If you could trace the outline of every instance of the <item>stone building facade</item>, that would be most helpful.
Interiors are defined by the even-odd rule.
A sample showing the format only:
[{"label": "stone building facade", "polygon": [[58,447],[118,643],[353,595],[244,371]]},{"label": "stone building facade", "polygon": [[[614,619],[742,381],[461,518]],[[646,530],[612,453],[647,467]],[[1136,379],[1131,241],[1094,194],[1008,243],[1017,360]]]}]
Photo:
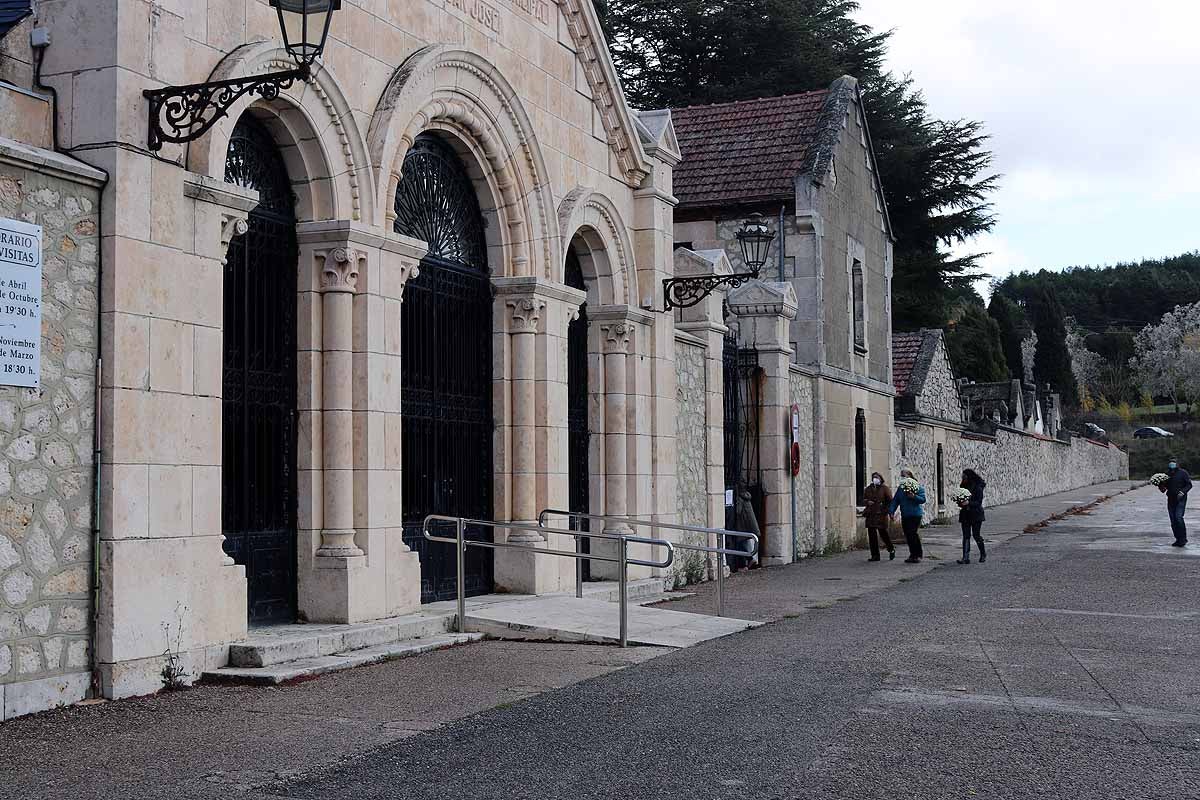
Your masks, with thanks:
[{"label": "stone building facade", "polygon": [[[54,151],[49,99],[33,91],[32,51],[0,41],[0,217],[42,227],[42,329],[40,385],[28,388],[8,385],[0,374],[0,720],[85,698],[92,685],[93,461],[98,332],[99,197],[105,174],[75,159]],[[12,39],[28,36],[34,20],[28,18],[10,32]],[[0,338],[8,327],[0,323]]]},{"label": "stone building facade", "polygon": [[[678,496],[677,409],[712,403],[692,347],[698,339],[662,312],[662,280],[674,274],[672,170],[680,158],[670,113],[629,110],[620,90],[592,3],[585,0],[486,3],[342,1],[311,80],[294,82],[275,97],[241,96],[212,128],[191,142],[149,149],[146,91],[290,68],[268,0],[90,3],[42,0],[29,20],[5,38],[4,76],[41,108],[42,148],[62,153],[3,156],[0,186],[3,215],[44,217],[54,248],[74,246],[45,271],[60,345],[39,396],[0,388],[0,431],[7,460],[0,584],[10,588],[0,620],[0,682],[23,676],[94,671],[96,692],[113,698],[157,690],[169,651],[187,681],[224,660],[256,620],[351,622],[394,616],[446,595],[445,563],[419,535],[427,512],[529,523],[547,506],[671,522],[711,504],[707,461]],[[574,563],[507,549],[471,565],[472,590],[554,591],[571,583]],[[91,544],[92,375],[97,348],[101,357],[97,550]],[[532,547],[574,548],[569,536],[474,530]],[[37,54],[28,45],[33,26],[49,32],[50,44]],[[701,430],[684,429],[689,455],[699,452]],[[90,650],[85,605],[95,587]]]},{"label": "stone building facade", "polygon": [[[817,550],[851,545],[863,535],[857,511],[866,475],[891,464],[892,406],[890,371],[892,236],[857,81],[845,76],[825,90],[803,94],[673,110],[683,160],[676,171],[675,242],[684,249],[724,251],[733,272],[745,272],[736,232],[749,213],[762,213],[777,235],[759,283],[782,302],[748,303],[747,309],[778,307],[785,321],[782,335],[759,352],[764,361],[779,362],[774,372],[763,368],[764,403],[777,410],[761,412],[762,514],[767,539],[779,543],[766,562],[785,563],[796,556],[792,544],[798,537]],[[789,465],[792,365],[812,381],[811,410],[802,411],[812,430],[812,442],[798,443],[811,459],[804,464],[801,481],[815,486],[811,517],[792,519]],[[792,300],[784,303],[780,287],[790,287]],[[801,535],[791,531],[800,525],[807,526]],[[743,347],[751,343],[739,333]],[[786,352],[786,363],[775,356]]]},{"label": "stone building facade", "polygon": [[1128,454],[1109,443],[1095,442],[1058,428],[1057,397],[1049,392],[1040,397],[1029,386],[1028,399],[1019,381],[969,385],[955,378],[942,331],[926,329],[893,335],[893,376],[896,392],[894,456],[890,480],[897,481],[900,468],[910,468],[927,488],[927,519],[956,520],[957,509],[949,498],[965,468],[972,468],[987,481],[986,503],[996,505],[1069,490],[1096,483],[1128,478]]}]

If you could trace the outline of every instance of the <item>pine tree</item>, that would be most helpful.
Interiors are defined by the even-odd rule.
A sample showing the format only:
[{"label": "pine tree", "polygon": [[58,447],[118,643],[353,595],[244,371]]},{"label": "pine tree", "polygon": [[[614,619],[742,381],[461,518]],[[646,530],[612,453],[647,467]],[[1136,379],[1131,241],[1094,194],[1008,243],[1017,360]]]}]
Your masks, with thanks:
[{"label": "pine tree", "polygon": [[1028,325],[1023,310],[1003,294],[993,290],[991,301],[988,307],[988,314],[997,322],[1002,349],[1011,377],[1020,378],[1024,373],[1021,344],[1028,330]]},{"label": "pine tree", "polygon": [[1049,384],[1053,391],[1059,392],[1065,404],[1073,408],[1078,406],[1077,383],[1072,370],[1070,354],[1067,345],[1067,333],[1063,308],[1052,289],[1045,287],[1039,294],[1030,309],[1037,340],[1034,368],[1034,379],[1039,386]]},{"label": "pine tree", "polygon": [[924,98],[908,77],[898,78],[882,67],[890,32],[878,32],[853,20],[859,4],[848,0],[596,0],[613,58],[632,106],[643,108],[676,107],[826,89],[834,79],[848,73],[859,79],[894,234],[893,330],[945,326],[955,293],[973,284],[979,255],[952,257],[945,248],[992,228],[994,221],[987,198],[996,185],[981,123],[966,120],[944,121],[930,117]]},{"label": "pine tree", "polygon": [[1005,359],[998,325],[982,306],[968,306],[957,321],[946,333],[947,348],[957,376],[980,382],[1004,381],[1008,379],[1009,369]]}]

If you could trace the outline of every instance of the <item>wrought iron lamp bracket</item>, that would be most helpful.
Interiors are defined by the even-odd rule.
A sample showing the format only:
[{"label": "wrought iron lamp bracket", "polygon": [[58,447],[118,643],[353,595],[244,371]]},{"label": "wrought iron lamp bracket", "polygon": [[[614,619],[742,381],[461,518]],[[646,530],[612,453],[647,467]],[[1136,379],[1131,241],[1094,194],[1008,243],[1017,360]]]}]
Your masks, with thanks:
[{"label": "wrought iron lamp bracket", "polygon": [[688,308],[697,305],[718,288],[725,286],[735,288],[760,276],[758,270],[753,272],[665,279],[663,283],[665,311]]},{"label": "wrought iron lamp bracket", "polygon": [[160,150],[165,142],[183,143],[198,139],[229,113],[230,108],[244,95],[256,95],[265,100],[272,100],[298,80],[309,80],[312,74],[310,66],[306,62],[295,69],[232,79],[143,91],[143,95],[149,99],[149,121],[148,148],[155,152]]}]

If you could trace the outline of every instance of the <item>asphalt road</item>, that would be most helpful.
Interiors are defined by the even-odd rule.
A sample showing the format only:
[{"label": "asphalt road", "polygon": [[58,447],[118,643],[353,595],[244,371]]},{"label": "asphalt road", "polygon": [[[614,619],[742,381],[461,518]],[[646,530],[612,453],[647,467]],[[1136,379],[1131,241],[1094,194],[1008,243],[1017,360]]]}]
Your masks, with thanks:
[{"label": "asphalt road", "polygon": [[261,797],[498,800],[502,798],[963,798],[1200,798],[1200,543],[1187,551],[1172,549],[1160,494],[1147,488],[1115,499],[1095,511],[1010,540],[983,565],[958,566],[948,561],[913,580],[758,629],[681,651],[367,751],[322,772],[301,775],[252,791]]}]

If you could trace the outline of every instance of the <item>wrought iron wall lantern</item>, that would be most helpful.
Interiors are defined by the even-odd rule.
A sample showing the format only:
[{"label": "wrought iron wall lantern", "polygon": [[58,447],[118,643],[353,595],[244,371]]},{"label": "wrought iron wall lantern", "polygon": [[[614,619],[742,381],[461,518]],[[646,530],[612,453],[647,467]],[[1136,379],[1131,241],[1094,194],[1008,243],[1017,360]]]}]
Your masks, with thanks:
[{"label": "wrought iron wall lantern", "polygon": [[770,246],[776,235],[771,230],[762,214],[754,213],[746,220],[736,235],[740,245],[743,259],[749,271],[722,276],[718,275],[672,278],[663,281],[665,310],[688,308],[696,305],[718,288],[724,285],[734,288],[759,277],[761,269],[766,262]]},{"label": "wrought iron wall lantern", "polygon": [[286,50],[298,66],[294,69],[240,78],[180,86],[171,86],[142,92],[150,101],[148,146],[151,151],[159,151],[165,142],[182,143],[191,141],[201,136],[227,115],[230,107],[241,97],[248,94],[271,100],[298,80],[310,80],[311,66],[324,49],[333,13],[341,8],[341,0],[268,0],[270,6],[276,9]]}]

